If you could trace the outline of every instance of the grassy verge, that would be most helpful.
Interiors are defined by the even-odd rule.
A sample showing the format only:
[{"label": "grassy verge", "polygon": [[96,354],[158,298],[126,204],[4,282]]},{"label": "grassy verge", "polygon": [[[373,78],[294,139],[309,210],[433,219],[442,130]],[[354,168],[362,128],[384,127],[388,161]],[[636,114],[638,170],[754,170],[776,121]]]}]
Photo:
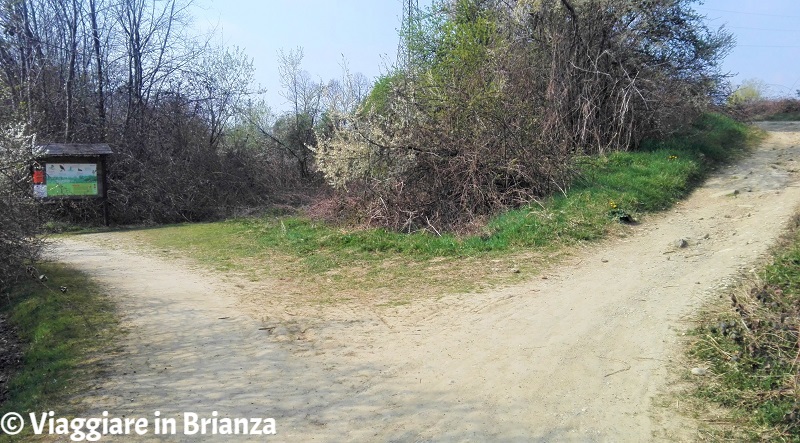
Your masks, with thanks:
[{"label": "grassy verge", "polygon": [[[568,192],[498,216],[489,221],[480,235],[461,237],[447,234],[438,236],[427,233],[400,234],[379,229],[355,229],[331,226],[301,217],[272,217],[234,220],[218,223],[185,225],[140,231],[135,235],[158,248],[188,252],[193,257],[224,270],[247,270],[253,280],[268,275],[292,279],[295,285],[306,283],[314,287],[316,293],[327,293],[326,300],[343,291],[357,288],[365,292],[385,289],[389,291],[424,280],[427,292],[472,289],[541,268],[555,251],[563,251],[563,246],[599,239],[618,229],[619,219],[634,219],[642,214],[665,209],[688,194],[710,168],[739,154],[754,140],[755,131],[721,115],[707,115],[686,133],[666,141],[646,143],[641,151],[616,153],[601,157],[580,159],[577,163],[578,177]],[[447,276],[435,271],[447,266]]]},{"label": "grassy verge", "polygon": [[696,395],[701,399],[722,406],[726,417],[710,432],[718,438],[754,441],[800,442],[800,307],[800,215],[795,218],[792,230],[774,251],[770,263],[761,270],[757,278],[734,291],[730,297],[731,303],[717,307],[704,314],[699,326],[693,333],[695,339],[690,351],[697,364],[708,368],[711,377],[696,378]]},{"label": "grassy verge", "polygon": [[[0,417],[7,412],[16,412],[26,416],[28,412],[57,411],[57,415],[67,415],[75,412],[69,402],[72,397],[86,389],[88,382],[98,368],[90,362],[92,354],[107,348],[116,330],[116,321],[111,303],[85,275],[59,264],[44,264],[37,269],[49,279],[43,284],[33,279],[17,286],[8,297],[0,302],[0,309],[15,326],[24,345],[23,364],[9,382],[9,398],[0,407]],[[25,434],[13,438],[0,434],[0,441],[19,441]],[[66,292],[62,293],[60,287],[66,287]]]}]

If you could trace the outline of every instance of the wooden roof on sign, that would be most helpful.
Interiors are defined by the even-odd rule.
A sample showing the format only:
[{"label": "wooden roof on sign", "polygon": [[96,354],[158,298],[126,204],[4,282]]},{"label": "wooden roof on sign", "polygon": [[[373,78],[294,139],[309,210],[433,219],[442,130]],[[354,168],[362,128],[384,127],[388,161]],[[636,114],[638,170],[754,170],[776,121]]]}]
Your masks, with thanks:
[{"label": "wooden roof on sign", "polygon": [[113,154],[113,152],[108,144],[76,144],[50,143],[49,144],[37,145],[36,154],[43,157],[58,157],[92,156],[97,156]]}]

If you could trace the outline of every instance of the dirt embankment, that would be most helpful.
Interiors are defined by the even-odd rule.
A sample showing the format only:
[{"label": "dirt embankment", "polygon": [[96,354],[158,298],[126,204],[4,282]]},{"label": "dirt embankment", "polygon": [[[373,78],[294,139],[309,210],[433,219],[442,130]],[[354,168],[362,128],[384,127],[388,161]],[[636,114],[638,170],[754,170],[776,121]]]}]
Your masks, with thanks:
[{"label": "dirt embankment", "polygon": [[169,261],[120,246],[120,234],[97,234],[66,239],[53,245],[53,256],[91,273],[115,295],[128,331],[117,357],[109,360],[108,377],[82,400],[94,413],[106,410],[115,415],[151,416],[155,409],[170,417],[186,411],[232,417],[274,417],[278,425],[277,441],[601,441],[694,440],[692,422],[654,404],[654,398],[668,388],[670,363],[680,354],[680,336],[695,308],[754,265],[778,236],[800,202],[800,123],[768,123],[769,138],[751,157],[721,170],[673,211],[648,219],[624,238],[610,240],[577,253],[574,258],[521,285],[484,293],[422,298],[404,306],[373,309],[354,302],[323,309],[303,309],[280,297],[264,297],[256,286],[232,283],[186,262]]}]

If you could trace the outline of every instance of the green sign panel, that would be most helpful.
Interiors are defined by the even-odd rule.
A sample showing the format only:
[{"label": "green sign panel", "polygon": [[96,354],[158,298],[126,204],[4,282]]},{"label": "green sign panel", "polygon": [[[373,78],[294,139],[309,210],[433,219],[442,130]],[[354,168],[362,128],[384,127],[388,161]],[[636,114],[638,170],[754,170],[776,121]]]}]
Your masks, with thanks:
[{"label": "green sign panel", "polygon": [[97,164],[67,163],[46,163],[46,184],[39,185],[39,189],[34,192],[41,197],[80,196],[98,196],[98,187]]}]

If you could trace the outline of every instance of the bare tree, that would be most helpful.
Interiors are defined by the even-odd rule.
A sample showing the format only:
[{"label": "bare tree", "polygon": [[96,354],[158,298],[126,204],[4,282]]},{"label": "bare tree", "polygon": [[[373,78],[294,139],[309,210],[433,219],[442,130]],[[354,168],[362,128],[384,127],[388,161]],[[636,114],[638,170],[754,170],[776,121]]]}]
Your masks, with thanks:
[{"label": "bare tree", "polygon": [[197,97],[196,101],[201,106],[207,119],[209,130],[209,146],[213,148],[217,147],[222,136],[230,121],[243,106],[246,98],[257,91],[251,90],[250,86],[253,82],[253,69],[252,60],[247,57],[241,49],[237,48],[228,49],[207,47],[202,53],[201,58],[194,68],[189,71],[187,81],[193,89],[193,95]]},{"label": "bare tree", "polygon": [[352,114],[358,111],[358,109],[363,103],[369,93],[371,87],[371,83],[362,73],[358,72],[354,73],[350,70],[348,62],[343,55],[340,64],[343,73],[339,79],[333,79],[329,81],[325,89],[324,99],[325,111],[329,113],[342,114]]},{"label": "bare tree", "polygon": [[296,159],[301,175],[307,178],[312,178],[313,149],[316,145],[316,138],[314,128],[322,112],[322,101],[324,89],[323,83],[312,80],[308,72],[301,69],[303,54],[303,48],[297,48],[288,52],[279,51],[279,71],[282,88],[281,94],[287,101],[293,109],[293,114],[280,116],[271,131],[261,131],[268,137],[291,154]]},{"label": "bare tree", "polygon": [[91,27],[91,38],[96,72],[95,83],[96,81],[97,100],[96,106],[98,119],[98,141],[105,141],[106,137],[106,117],[105,86],[106,80],[104,76],[104,64],[102,44],[98,22],[98,15],[97,0],[89,0],[89,15]]},{"label": "bare tree", "polygon": [[173,74],[187,65],[194,55],[191,51],[192,47],[185,44],[192,42],[178,34],[185,28],[185,13],[190,3],[179,4],[177,0],[121,0],[117,5],[115,13],[117,22],[123,31],[127,61],[127,97],[126,128],[130,129],[133,120],[136,132],[141,132],[145,109],[153,92],[158,91]]},{"label": "bare tree", "polygon": [[74,124],[74,116],[72,111],[73,105],[74,85],[76,73],[76,66],[78,55],[78,25],[80,13],[77,0],[72,0],[68,2],[64,1],[60,2],[61,10],[67,26],[67,34],[66,38],[67,46],[67,71],[65,83],[65,106],[64,133],[64,142],[70,142],[73,140]]},{"label": "bare tree", "polygon": [[321,82],[315,82],[307,71],[301,69],[303,54],[303,49],[299,47],[288,52],[280,50],[278,54],[281,84],[283,88],[281,94],[293,108],[295,116],[307,115],[316,120],[321,108],[323,86]]}]

